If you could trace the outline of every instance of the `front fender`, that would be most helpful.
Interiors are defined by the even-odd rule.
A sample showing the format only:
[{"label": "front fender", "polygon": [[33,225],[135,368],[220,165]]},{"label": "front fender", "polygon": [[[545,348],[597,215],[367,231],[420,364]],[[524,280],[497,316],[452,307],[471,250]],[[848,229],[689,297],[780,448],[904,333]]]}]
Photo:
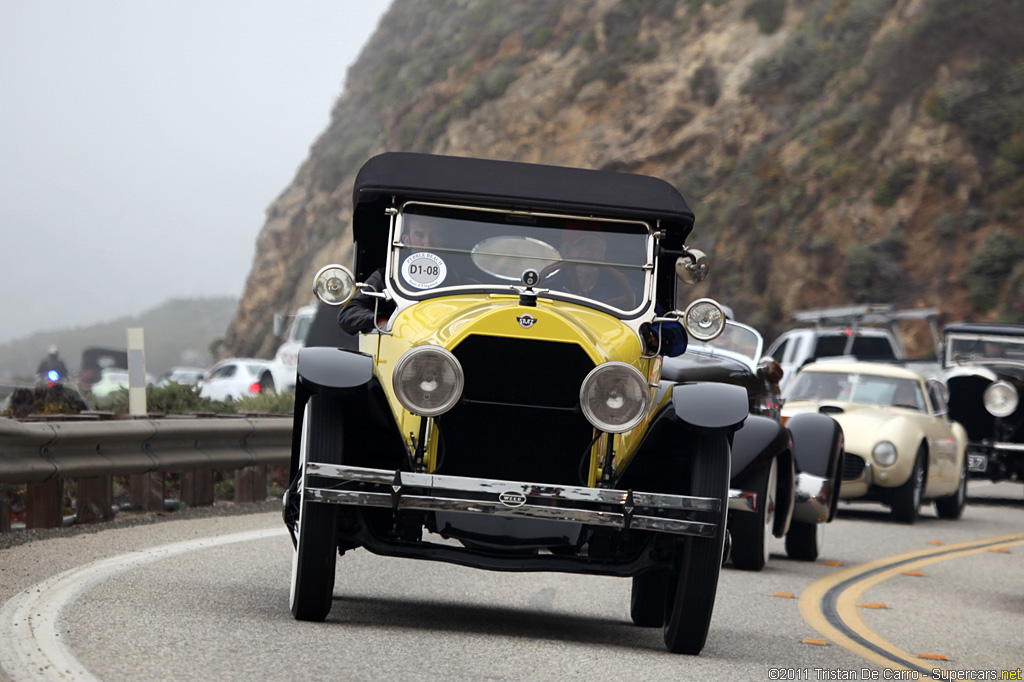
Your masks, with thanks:
[{"label": "front fender", "polygon": [[298,469],[306,403],[314,395],[328,393],[343,399],[338,422],[344,432],[342,462],[346,464],[397,469],[406,465],[408,455],[398,425],[383,388],[373,371],[373,357],[359,352],[329,347],[308,347],[299,351],[293,422],[290,472],[289,481],[293,480]]},{"label": "front fender", "polygon": [[339,348],[321,347],[307,347],[299,351],[297,367],[297,383],[305,384],[316,392],[322,389],[349,389],[366,384],[373,375],[373,358],[369,355]]},{"label": "front fender", "polygon": [[802,413],[789,418],[786,425],[791,434],[797,474],[797,502],[794,512],[794,519],[810,523],[830,521],[835,517],[838,502],[844,441],[843,431],[839,423],[830,417],[819,413]]},{"label": "front fender", "polygon": [[739,427],[749,415],[749,401],[746,389],[739,386],[714,382],[699,382],[673,385],[672,398],[675,414],[681,422],[689,427],[700,429],[733,430]]}]

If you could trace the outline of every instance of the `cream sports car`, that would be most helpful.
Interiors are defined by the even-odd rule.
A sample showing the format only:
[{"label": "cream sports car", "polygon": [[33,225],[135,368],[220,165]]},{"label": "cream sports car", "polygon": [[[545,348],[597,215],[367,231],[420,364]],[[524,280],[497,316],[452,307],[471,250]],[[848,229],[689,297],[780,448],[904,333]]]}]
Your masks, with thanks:
[{"label": "cream sports car", "polygon": [[841,424],[845,437],[845,452],[839,498],[873,500],[891,507],[894,520],[912,524],[917,519],[923,500],[934,500],[939,518],[957,519],[961,516],[966,502],[967,466],[965,428],[948,416],[946,386],[903,367],[867,362],[838,363],[826,362],[806,365],[786,389],[783,419],[814,411],[827,414]]}]

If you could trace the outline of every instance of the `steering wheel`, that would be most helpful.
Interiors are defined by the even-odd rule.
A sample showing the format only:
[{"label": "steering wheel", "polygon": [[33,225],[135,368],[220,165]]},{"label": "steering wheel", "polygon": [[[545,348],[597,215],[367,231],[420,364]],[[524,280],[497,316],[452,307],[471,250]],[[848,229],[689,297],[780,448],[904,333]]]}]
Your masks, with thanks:
[{"label": "steering wheel", "polygon": [[[628,310],[636,306],[635,292],[624,274],[611,265],[594,263],[583,266],[597,268],[612,275],[613,285],[615,289],[613,297],[603,299],[596,299],[612,307]],[[563,268],[567,269],[580,266],[579,264],[562,260],[550,263],[540,271],[539,282],[542,283],[555,273]],[[574,292],[569,288],[571,293],[578,294]]]}]

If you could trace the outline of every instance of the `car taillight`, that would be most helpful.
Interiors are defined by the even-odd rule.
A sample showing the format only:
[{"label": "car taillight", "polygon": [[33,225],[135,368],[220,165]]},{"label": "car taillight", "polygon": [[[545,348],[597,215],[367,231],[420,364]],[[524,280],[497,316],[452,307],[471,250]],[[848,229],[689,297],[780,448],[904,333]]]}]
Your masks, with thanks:
[{"label": "car taillight", "polygon": [[255,382],[249,385],[249,392],[253,394],[258,394],[262,388],[258,382]]}]

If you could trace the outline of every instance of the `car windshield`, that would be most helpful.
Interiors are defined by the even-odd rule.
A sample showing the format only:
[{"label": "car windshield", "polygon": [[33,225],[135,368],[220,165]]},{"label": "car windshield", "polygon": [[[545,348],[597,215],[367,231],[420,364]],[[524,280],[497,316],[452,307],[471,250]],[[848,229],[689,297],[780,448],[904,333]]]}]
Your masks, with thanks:
[{"label": "car windshield", "polygon": [[759,333],[748,327],[728,321],[721,335],[708,342],[702,342],[691,339],[688,346],[692,351],[713,353],[723,351],[727,353],[741,355],[753,363],[757,361],[762,350],[763,341]]},{"label": "car windshield", "polygon": [[[638,222],[587,220],[549,215],[521,214],[412,203],[404,205],[398,224],[390,276],[401,293],[412,298],[462,291],[496,289],[510,293],[510,287],[530,283],[535,289],[548,291],[540,295],[568,300],[586,300],[622,312],[636,311],[648,300],[654,263],[646,223]],[[529,271],[533,271],[537,280],[530,280]]]},{"label": "car windshield", "polygon": [[922,389],[918,382],[911,379],[855,373],[810,371],[801,371],[786,392],[787,401],[809,400],[834,401],[875,405],[904,407],[925,412],[925,403]]},{"label": "car windshield", "polygon": [[948,365],[971,363],[996,364],[1010,362],[1024,364],[1024,338],[1007,336],[964,336],[952,335],[947,338],[946,345],[946,360]]}]

